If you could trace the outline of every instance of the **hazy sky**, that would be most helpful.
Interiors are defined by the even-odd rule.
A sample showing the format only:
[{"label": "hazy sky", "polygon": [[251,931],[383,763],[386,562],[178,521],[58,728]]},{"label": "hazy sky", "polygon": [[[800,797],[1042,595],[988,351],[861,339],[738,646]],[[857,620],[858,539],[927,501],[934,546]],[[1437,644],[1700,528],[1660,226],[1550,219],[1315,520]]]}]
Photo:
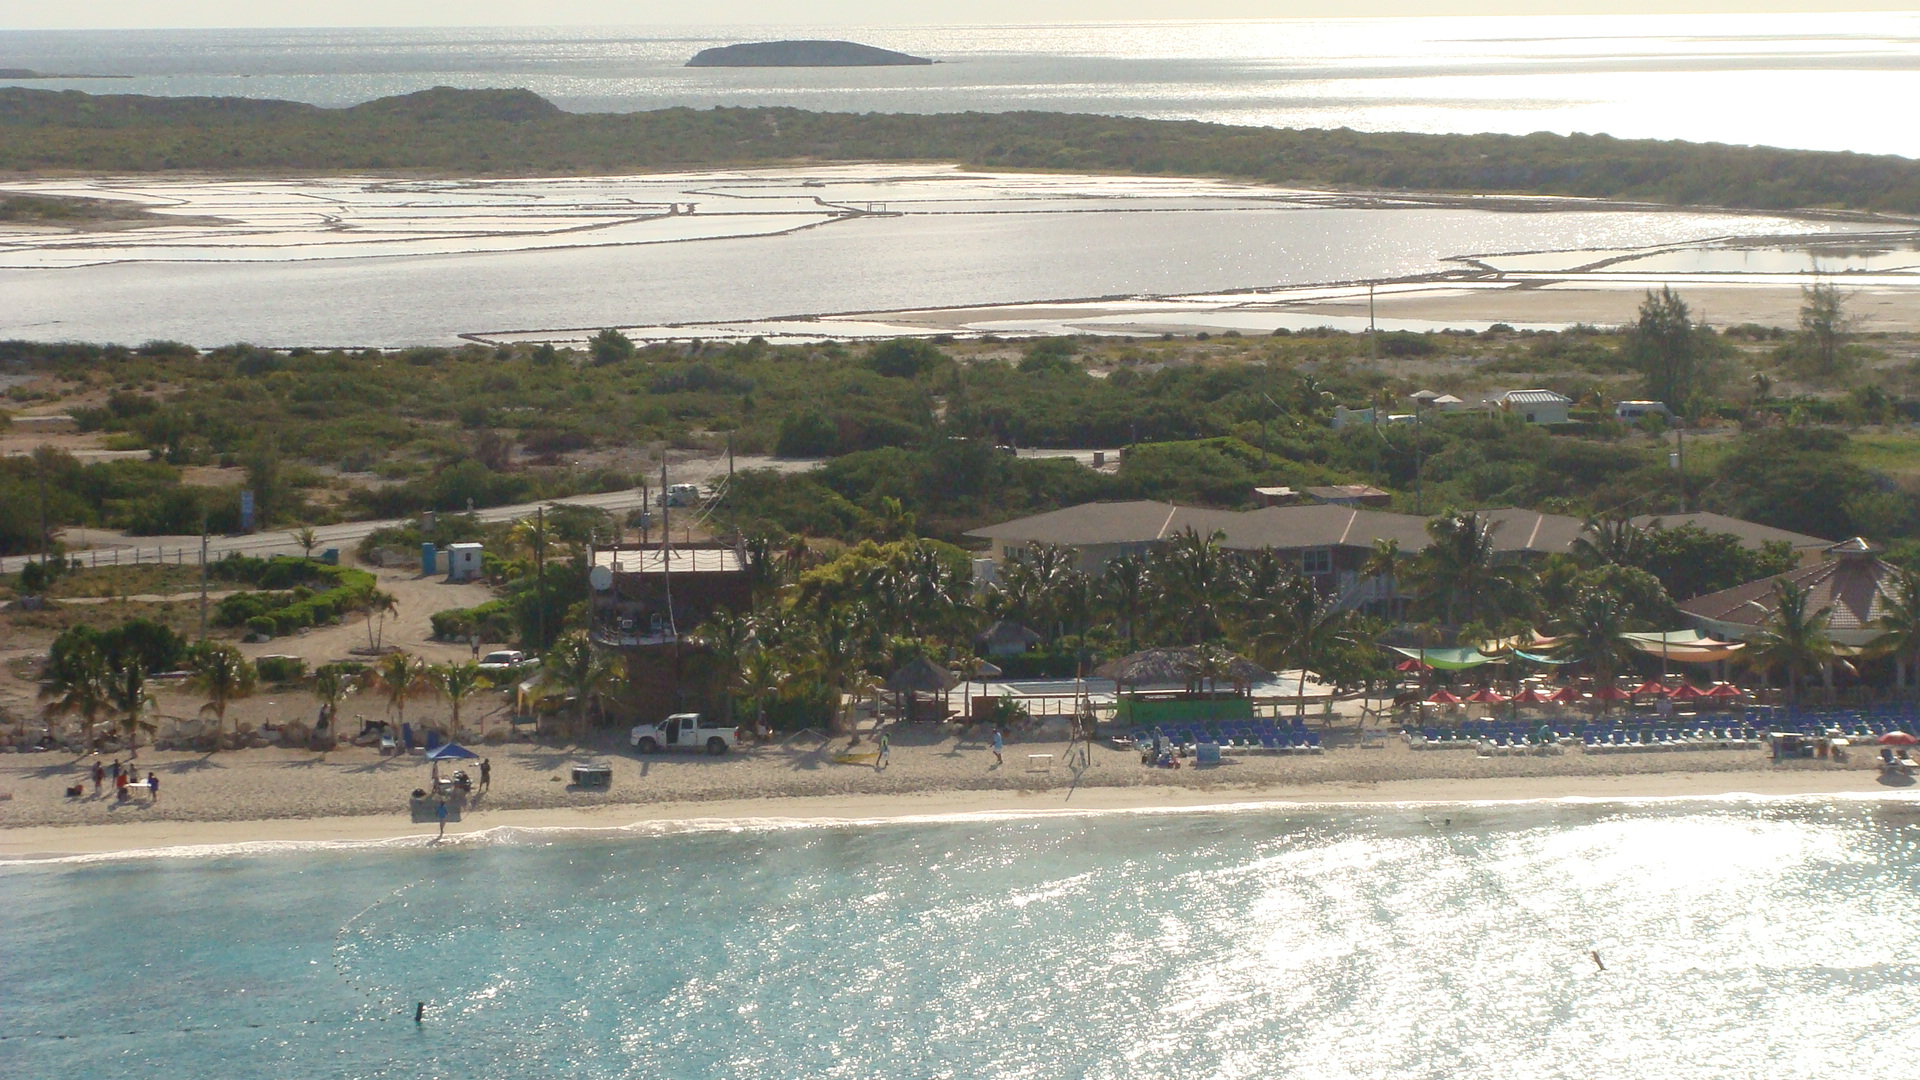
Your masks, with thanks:
[{"label": "hazy sky", "polygon": [[0,29],[51,28],[290,26],[415,26],[741,24],[908,24],[1066,22],[1153,19],[1230,19],[1396,15],[1626,13],[1864,10],[1906,10],[1920,5],[1920,0],[1843,0],[1825,5],[1807,0],[1178,0],[776,0],[701,0],[695,3],[633,2],[629,0],[70,0],[0,0]]}]

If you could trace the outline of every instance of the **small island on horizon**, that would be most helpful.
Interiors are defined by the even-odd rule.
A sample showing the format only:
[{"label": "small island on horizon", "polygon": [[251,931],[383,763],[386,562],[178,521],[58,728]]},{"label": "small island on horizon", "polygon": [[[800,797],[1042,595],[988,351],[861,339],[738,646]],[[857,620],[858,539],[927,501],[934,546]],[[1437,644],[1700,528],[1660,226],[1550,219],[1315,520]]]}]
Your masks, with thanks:
[{"label": "small island on horizon", "polygon": [[931,59],[847,41],[825,40],[786,40],[769,42],[744,43],[704,49],[687,62],[686,67],[839,67],[862,66],[924,66],[936,63]]}]

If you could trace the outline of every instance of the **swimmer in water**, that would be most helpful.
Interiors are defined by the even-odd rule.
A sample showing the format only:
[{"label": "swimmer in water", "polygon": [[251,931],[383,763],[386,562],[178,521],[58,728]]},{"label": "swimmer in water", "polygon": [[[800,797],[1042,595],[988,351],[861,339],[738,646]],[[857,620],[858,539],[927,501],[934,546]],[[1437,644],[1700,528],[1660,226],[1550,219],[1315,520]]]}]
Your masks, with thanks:
[{"label": "swimmer in water", "polygon": [[1607,970],[1597,950],[1591,950],[1590,957],[1599,971],[1604,972]]}]

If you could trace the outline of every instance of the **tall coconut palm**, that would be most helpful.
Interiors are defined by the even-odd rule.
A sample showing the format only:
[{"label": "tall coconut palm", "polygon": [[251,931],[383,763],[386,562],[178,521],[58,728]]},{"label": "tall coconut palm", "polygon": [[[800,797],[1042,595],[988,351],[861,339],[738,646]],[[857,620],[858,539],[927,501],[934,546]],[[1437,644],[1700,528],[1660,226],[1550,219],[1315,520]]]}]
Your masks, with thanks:
[{"label": "tall coconut palm", "polygon": [[1189,526],[1159,553],[1154,569],[1157,580],[1161,583],[1162,619],[1182,641],[1193,644],[1217,639],[1225,633],[1228,610],[1233,594],[1232,571],[1220,547],[1223,534],[1216,532],[1202,536]]},{"label": "tall coconut palm", "polygon": [[310,691],[323,708],[324,713],[330,723],[337,714],[340,702],[358,689],[357,680],[347,668],[334,664],[327,664],[315,669],[310,685]]},{"label": "tall coconut palm", "polygon": [[441,696],[447,699],[451,707],[450,736],[456,736],[461,729],[461,714],[464,701],[476,693],[491,685],[490,679],[480,669],[476,662],[469,661],[432,667],[430,674],[431,683]]},{"label": "tall coconut palm", "polygon": [[155,731],[155,725],[146,719],[147,712],[154,703],[154,697],[146,690],[146,671],[136,658],[111,669],[108,674],[108,694],[111,705],[120,716],[119,722],[128,739],[131,756],[137,757],[138,735],[141,730]]},{"label": "tall coconut palm", "polygon": [[1589,566],[1612,565],[1635,567],[1643,566],[1649,553],[1647,532],[1635,525],[1623,514],[1587,518],[1580,534],[1573,542],[1573,553]]},{"label": "tall coconut palm", "polygon": [[364,613],[367,627],[369,650],[377,654],[382,646],[384,634],[384,624],[387,618],[397,613],[397,598],[382,590],[374,589],[366,596]]},{"label": "tall coconut palm", "polygon": [[1272,617],[1255,640],[1256,656],[1277,670],[1299,669],[1302,675],[1296,715],[1305,716],[1304,674],[1321,666],[1337,651],[1357,646],[1352,613],[1339,607],[1334,599],[1322,593],[1307,576],[1295,572],[1279,589],[1279,602],[1272,607]]},{"label": "tall coconut palm", "polygon": [[[1599,685],[1610,685],[1615,674],[1628,660],[1628,648],[1620,635],[1627,629],[1625,614],[1616,597],[1604,590],[1586,588],[1576,594],[1572,603],[1554,626],[1565,639],[1560,647],[1575,653],[1586,662]],[[1602,698],[1603,710],[1611,704]]]},{"label": "tall coconut palm", "polygon": [[1137,554],[1125,553],[1110,561],[1099,583],[1098,601],[1105,612],[1122,629],[1127,653],[1133,653],[1138,636],[1152,609],[1154,584],[1147,560]]},{"label": "tall coconut palm", "polygon": [[1414,580],[1423,607],[1430,616],[1437,616],[1444,625],[1455,628],[1472,621],[1496,622],[1515,608],[1521,597],[1509,569],[1497,564],[1493,535],[1496,525],[1472,513],[1449,512],[1429,521],[1425,527],[1431,542],[1413,561]]},{"label": "tall coconut palm", "polygon": [[544,654],[539,683],[541,690],[561,693],[572,699],[571,713],[575,731],[585,733],[588,707],[614,691],[620,681],[620,672],[595,650],[585,634],[576,631],[564,635]]},{"label": "tall coconut palm", "polygon": [[752,616],[723,610],[715,611],[693,634],[702,648],[705,662],[712,672],[721,701],[722,715],[728,725],[733,724],[734,692],[738,688],[744,663],[748,655],[758,648]]},{"label": "tall coconut palm", "polygon": [[[866,660],[861,624],[866,613],[858,608],[838,608],[826,612],[815,628],[813,665],[828,690],[832,704],[830,723],[833,730],[846,733],[844,697],[863,670]],[[848,733],[852,736],[850,745],[859,743],[859,732],[855,730]]]},{"label": "tall coconut palm", "polygon": [[204,715],[210,713],[215,717],[218,730],[224,734],[227,709],[231,702],[251,696],[258,681],[254,665],[232,645],[218,642],[207,642],[194,647],[189,654],[189,669],[192,673],[188,686],[208,698],[199,711]]},{"label": "tall coconut palm", "polygon": [[101,715],[113,707],[110,685],[112,681],[104,654],[90,641],[83,640],[75,647],[66,651],[48,664],[39,693],[47,719],[74,717],[80,721],[83,738],[91,747],[94,740],[94,728]]},{"label": "tall coconut palm", "polygon": [[1775,585],[1774,607],[1760,634],[1749,640],[1747,658],[1750,664],[1764,671],[1783,666],[1787,672],[1789,705],[1797,702],[1803,676],[1819,669],[1833,657],[1834,649],[1826,630],[1831,607],[1811,611],[1808,592],[1788,580]]},{"label": "tall coconut palm", "polygon": [[1873,626],[1883,633],[1874,643],[1875,651],[1894,656],[1896,664],[1897,685],[1902,688],[1908,687],[1916,656],[1920,656],[1920,575],[1902,569],[1883,596],[1883,613],[1873,620]]},{"label": "tall coconut palm", "polygon": [[431,692],[428,665],[418,657],[405,651],[397,651],[381,657],[374,667],[371,676],[372,687],[386,699],[389,709],[396,717],[396,725],[405,725],[405,706],[409,700]]},{"label": "tall coconut palm", "polygon": [[738,682],[739,690],[753,704],[756,735],[764,736],[767,730],[766,717],[766,702],[778,693],[789,677],[789,673],[778,651],[760,645],[745,655]]}]

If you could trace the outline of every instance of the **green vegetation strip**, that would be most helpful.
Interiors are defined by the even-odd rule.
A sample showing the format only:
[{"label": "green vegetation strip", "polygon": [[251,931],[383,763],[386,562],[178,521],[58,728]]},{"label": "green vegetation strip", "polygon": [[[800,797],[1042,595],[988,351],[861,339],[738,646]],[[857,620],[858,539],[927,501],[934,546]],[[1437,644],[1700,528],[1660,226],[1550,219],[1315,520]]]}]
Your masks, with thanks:
[{"label": "green vegetation strip", "polygon": [[1906,158],[1578,135],[1439,135],[1279,129],[1057,113],[837,114],[778,108],[671,109],[627,114],[568,114],[529,91],[435,89],[337,110],[284,101],[225,98],[164,98],[0,88],[0,169],[139,172],[428,170],[469,174],[553,174],[810,161],[952,161],[983,168],[1227,177],[1318,188],[1602,197],[1773,210],[1814,207],[1920,213],[1920,164]]}]

